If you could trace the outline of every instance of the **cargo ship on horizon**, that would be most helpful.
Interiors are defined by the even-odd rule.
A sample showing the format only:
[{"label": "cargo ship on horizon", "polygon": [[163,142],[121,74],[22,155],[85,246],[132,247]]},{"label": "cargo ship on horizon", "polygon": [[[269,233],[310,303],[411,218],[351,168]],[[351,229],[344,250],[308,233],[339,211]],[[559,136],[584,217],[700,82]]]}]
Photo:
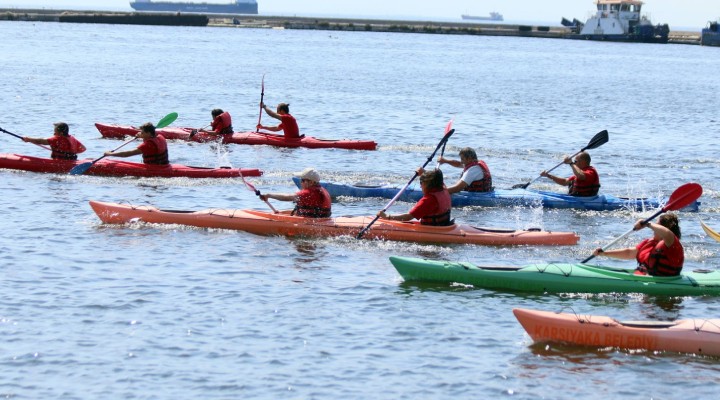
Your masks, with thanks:
[{"label": "cargo ship on horizon", "polygon": [[231,3],[212,3],[202,2],[198,3],[188,2],[162,1],[140,0],[130,1],[130,6],[137,11],[162,12],[208,13],[231,14],[258,14],[258,5],[256,0],[236,0]]},{"label": "cargo ship on horizon", "polygon": [[499,21],[503,21],[504,19],[502,14],[498,12],[490,12],[489,16],[477,16],[465,14],[462,14],[461,17],[464,20],[480,20]]}]

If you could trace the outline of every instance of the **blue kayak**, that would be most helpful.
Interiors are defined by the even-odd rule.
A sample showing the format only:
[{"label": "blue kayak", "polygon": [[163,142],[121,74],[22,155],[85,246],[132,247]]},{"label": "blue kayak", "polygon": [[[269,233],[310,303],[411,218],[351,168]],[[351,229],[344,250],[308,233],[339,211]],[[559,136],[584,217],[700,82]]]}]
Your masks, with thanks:
[{"label": "blue kayak", "polygon": [[[499,207],[526,206],[541,206],[547,208],[560,208],[601,211],[607,211],[627,209],[640,211],[661,208],[666,202],[668,198],[632,198],[620,197],[604,194],[588,197],[579,197],[553,192],[522,189],[497,189],[491,192],[460,192],[452,195],[452,203],[453,207],[472,206]],[[333,198],[342,196],[363,198],[371,197],[392,199],[400,190],[402,186],[384,185],[352,185],[327,182],[320,182]],[[412,184],[397,200],[416,203],[422,196],[422,190]],[[697,212],[701,203],[696,201],[681,210]],[[300,188],[300,182],[298,178],[292,178],[296,185]]]}]

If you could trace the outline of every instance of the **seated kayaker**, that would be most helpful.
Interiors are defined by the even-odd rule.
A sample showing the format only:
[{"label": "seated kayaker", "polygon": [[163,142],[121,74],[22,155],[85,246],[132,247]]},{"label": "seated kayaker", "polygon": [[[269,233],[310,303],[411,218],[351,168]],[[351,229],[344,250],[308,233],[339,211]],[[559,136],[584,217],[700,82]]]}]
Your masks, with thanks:
[{"label": "seated kayaker", "polygon": [[546,170],[539,174],[552,180],[556,183],[565,186],[569,186],[569,194],[573,196],[579,196],[583,197],[592,196],[596,196],[599,190],[600,186],[599,176],[594,167],[590,166],[591,160],[589,153],[585,152],[581,152],[576,156],[574,162],[569,156],[565,156],[564,163],[570,165],[574,175],[567,178],[563,178],[549,174]]},{"label": "seated kayaker", "polygon": [[465,190],[471,192],[488,192],[493,190],[491,173],[486,163],[482,160],[478,160],[476,153],[472,148],[466,147],[459,151],[460,160],[452,160],[441,157],[438,160],[440,164],[445,163],[455,167],[464,169],[459,181],[453,185],[447,188],[449,193],[452,194]]},{"label": "seated kayaker", "polygon": [[136,149],[127,151],[118,152],[108,151],[104,153],[105,156],[124,157],[128,157],[142,154],[144,164],[161,165],[165,165],[169,164],[168,152],[166,139],[161,135],[156,134],[155,126],[149,122],[144,124],[140,127],[140,131],[135,136],[144,140]]},{"label": "seated kayaker", "polygon": [[213,120],[210,125],[213,131],[207,133],[218,135],[223,134],[232,134],[233,132],[232,121],[229,112],[225,112],[221,109],[213,109],[211,113]]},{"label": "seated kayaker", "polygon": [[301,138],[300,131],[296,120],[289,112],[289,104],[284,103],[280,103],[276,106],[278,111],[274,112],[263,103],[261,101],[260,106],[270,116],[281,121],[280,125],[274,126],[265,126],[261,124],[257,124],[257,130],[263,129],[275,132],[281,131],[282,130],[286,139],[292,139]]},{"label": "seated kayaker", "polygon": [[301,190],[293,194],[269,193],[260,195],[260,198],[264,201],[271,199],[283,201],[292,201],[296,203],[292,213],[293,215],[311,218],[329,218],[331,215],[331,198],[327,191],[320,184],[320,175],[314,168],[307,168],[293,175],[301,179]]},{"label": "seated kayaker", "polygon": [[681,233],[677,216],[673,213],[666,213],[659,218],[658,223],[649,222],[643,225],[643,220],[637,221],[633,229],[637,230],[647,227],[653,231],[653,238],[643,240],[635,247],[603,251],[600,247],[592,253],[596,256],[602,255],[613,258],[622,259],[637,259],[638,265],[635,274],[640,275],[667,276],[675,276],[680,274],[684,261],[684,250],[680,241]]},{"label": "seated kayaker", "polygon": [[77,154],[86,151],[85,146],[73,136],[69,134],[69,127],[67,123],[62,122],[54,123],[54,129],[53,136],[49,138],[40,138],[22,137],[23,141],[36,144],[49,145],[52,151],[51,156],[52,159],[77,160]]},{"label": "seated kayaker", "polygon": [[421,167],[417,172],[420,174],[420,182],[423,193],[423,197],[412,207],[408,213],[395,215],[389,215],[382,211],[377,214],[380,218],[389,220],[408,221],[414,219],[418,219],[422,225],[448,226],[454,223],[451,219],[451,196],[444,184],[442,171],[438,169],[437,170],[423,171]]}]

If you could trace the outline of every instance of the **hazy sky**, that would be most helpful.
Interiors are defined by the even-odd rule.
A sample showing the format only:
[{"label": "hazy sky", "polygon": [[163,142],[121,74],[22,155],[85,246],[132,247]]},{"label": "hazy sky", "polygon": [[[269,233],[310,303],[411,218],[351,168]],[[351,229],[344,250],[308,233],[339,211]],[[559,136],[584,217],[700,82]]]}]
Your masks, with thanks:
[{"label": "hazy sky", "polygon": [[[500,11],[508,22],[538,21],[559,25],[560,17],[577,18],[584,21],[595,8],[593,0],[482,0],[478,1],[464,0],[361,0],[346,1],[339,0],[258,0],[260,14],[272,15],[327,16],[358,16],[383,18],[392,17],[399,18],[406,17],[443,20],[458,19],[461,14],[485,15],[491,11]],[[671,28],[692,27],[703,28],[709,20],[717,20],[720,16],[720,0],[646,0],[643,10],[654,23],[668,23]],[[128,0],[0,0],[0,8],[16,7],[89,9],[106,10],[124,10],[131,11]],[[203,0],[214,3],[230,2],[230,0]]]}]

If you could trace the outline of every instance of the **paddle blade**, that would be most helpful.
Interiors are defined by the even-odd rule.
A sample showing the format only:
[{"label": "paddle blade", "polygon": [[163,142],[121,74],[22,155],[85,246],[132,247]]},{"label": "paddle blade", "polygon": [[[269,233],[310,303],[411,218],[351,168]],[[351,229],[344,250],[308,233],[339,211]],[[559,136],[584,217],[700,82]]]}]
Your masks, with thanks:
[{"label": "paddle blade", "polygon": [[701,220],[700,222],[703,229],[709,237],[710,237],[716,241],[720,242],[720,233],[717,232],[712,229]]},{"label": "paddle blade", "polygon": [[[664,212],[672,210],[679,210],[691,204],[701,196],[702,192],[702,186],[696,183],[688,183],[679,187],[672,193],[668,202],[663,208],[644,220],[645,223],[650,222],[659,215]],[[619,241],[623,239],[633,232],[635,229],[631,229],[602,248],[603,252]],[[596,256],[592,255],[582,261],[583,264],[593,259]]]},{"label": "paddle blade", "polygon": [[447,137],[447,135],[451,130],[454,119],[453,117],[448,123],[445,129],[444,133]]},{"label": "paddle blade", "polygon": [[697,183],[686,183],[675,190],[671,195],[667,203],[663,208],[663,212],[673,210],[679,210],[695,202],[702,194],[703,190],[701,185]]},{"label": "paddle blade", "polygon": [[86,162],[81,164],[80,164],[72,168],[69,172],[70,175],[80,175],[85,173],[93,164],[93,162]]},{"label": "paddle blade", "polygon": [[178,117],[178,113],[174,112],[172,112],[167,115],[158,122],[156,126],[156,129],[158,129],[166,127],[173,123]]},{"label": "paddle blade", "polygon": [[595,135],[588,144],[582,151],[584,151],[590,149],[594,149],[599,147],[608,142],[609,138],[608,132],[607,130],[603,130]]}]

